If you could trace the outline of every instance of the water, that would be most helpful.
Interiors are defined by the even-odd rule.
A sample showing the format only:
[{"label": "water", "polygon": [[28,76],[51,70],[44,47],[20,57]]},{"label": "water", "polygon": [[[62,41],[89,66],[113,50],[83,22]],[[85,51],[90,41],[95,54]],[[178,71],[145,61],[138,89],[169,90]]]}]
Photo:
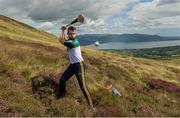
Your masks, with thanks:
[{"label": "water", "polygon": [[161,41],[145,42],[130,42],[126,43],[118,42],[112,42],[100,44],[99,47],[96,47],[94,44],[92,45],[87,46],[92,48],[99,49],[142,49],[151,48],[160,47],[175,46],[180,46],[180,40],[176,40],[172,41]]}]

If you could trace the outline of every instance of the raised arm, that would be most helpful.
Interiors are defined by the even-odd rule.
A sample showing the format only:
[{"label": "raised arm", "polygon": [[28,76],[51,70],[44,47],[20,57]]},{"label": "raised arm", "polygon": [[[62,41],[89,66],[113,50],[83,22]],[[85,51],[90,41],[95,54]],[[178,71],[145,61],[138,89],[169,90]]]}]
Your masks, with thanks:
[{"label": "raised arm", "polygon": [[65,32],[67,28],[64,26],[60,28],[62,29],[60,30],[62,30],[60,34],[59,40],[63,45],[66,39],[66,35]]}]

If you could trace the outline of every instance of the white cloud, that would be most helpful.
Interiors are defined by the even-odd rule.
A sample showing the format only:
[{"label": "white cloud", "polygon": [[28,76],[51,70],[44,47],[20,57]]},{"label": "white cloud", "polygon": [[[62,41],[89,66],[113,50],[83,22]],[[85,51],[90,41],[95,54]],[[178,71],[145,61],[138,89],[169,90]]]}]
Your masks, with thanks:
[{"label": "white cloud", "polygon": [[[126,33],[143,32],[149,29],[159,32],[157,29],[163,30],[163,29],[173,28],[177,30],[180,29],[179,18],[180,20],[180,0],[154,0],[151,2],[137,2],[141,0],[80,0],[0,0],[0,14],[5,15],[44,30],[49,31],[53,28],[58,29],[56,24],[60,27],[61,25],[65,25],[69,23],[80,14],[84,14],[86,17],[86,22],[82,25],[77,24],[79,32],[88,33],[121,33],[128,32]],[[130,5],[133,8],[129,8]]]},{"label": "white cloud", "polygon": [[86,17],[85,23],[80,26],[77,26],[80,32],[96,33],[99,33],[96,31],[99,31],[104,32],[107,28],[107,26],[103,19],[92,20],[92,19]]},{"label": "white cloud", "polygon": [[0,0],[0,13],[1,15],[5,15],[13,18],[20,19],[27,19],[27,15],[28,11],[30,8],[31,7],[28,0]]},{"label": "white cloud", "polygon": [[20,17],[22,15],[32,19],[32,20],[43,21],[55,21],[61,19],[68,20],[66,21],[71,21],[71,19],[82,13],[93,20],[102,19],[109,17],[122,11],[129,3],[133,3],[138,0],[120,0],[122,1],[116,0],[90,0],[92,1],[84,0],[75,0],[77,1],[71,0],[23,0],[0,0],[0,6],[1,14],[12,16]]},{"label": "white cloud", "polygon": [[45,22],[41,24],[38,28],[41,30],[47,31],[51,30],[54,26],[54,24],[50,22]]},{"label": "white cloud", "polygon": [[165,4],[169,5],[167,4],[172,4],[180,2],[179,0],[155,0],[154,2],[158,5],[167,5]]},{"label": "white cloud", "polygon": [[89,18],[86,18],[85,23],[81,26],[85,27],[94,28],[101,28],[105,27],[105,23],[103,19],[101,19],[93,20]]},{"label": "white cloud", "polygon": [[136,0],[120,0],[122,1],[116,0],[89,0],[91,1],[85,0],[75,0],[77,1],[69,0],[39,0],[34,2],[33,1],[32,9],[29,14],[30,17],[35,20],[53,20],[51,21],[57,20],[60,18],[67,19],[71,19],[82,13],[94,20],[101,18],[106,18],[120,12],[123,8],[125,8],[127,4],[134,2]]},{"label": "white cloud", "polygon": [[24,0],[0,0],[0,13],[3,15],[9,16],[18,20],[26,22],[27,20],[29,24],[30,19],[31,20],[37,22],[35,23],[50,22],[48,21],[61,25],[70,23],[70,22],[80,14],[84,14],[88,19],[87,18],[87,23],[83,26],[85,30],[89,28],[90,31],[93,31],[98,28],[102,30],[105,30],[105,20],[110,17],[114,15],[119,14],[122,10],[126,8],[128,4],[133,3],[138,1],[136,0],[120,0],[122,1],[116,0],[75,0]]},{"label": "white cloud", "polygon": [[[168,29],[168,26],[173,27],[178,27],[180,28],[179,22],[180,14],[180,1],[174,0],[171,1],[173,2],[169,2],[168,0],[154,0],[153,2],[147,3],[141,3],[135,6],[133,10],[132,11],[128,13],[129,21],[130,19],[129,26],[130,27],[132,26],[140,29],[147,28],[165,27],[167,26]],[[162,5],[163,3],[165,5]],[[160,3],[161,5],[159,5]]]}]

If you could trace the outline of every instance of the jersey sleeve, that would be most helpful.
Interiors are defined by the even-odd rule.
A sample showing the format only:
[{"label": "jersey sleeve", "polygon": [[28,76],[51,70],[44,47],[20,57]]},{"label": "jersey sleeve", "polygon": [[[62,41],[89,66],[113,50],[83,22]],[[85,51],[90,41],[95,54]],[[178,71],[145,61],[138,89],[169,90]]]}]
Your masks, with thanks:
[{"label": "jersey sleeve", "polygon": [[69,48],[73,48],[73,42],[69,40],[66,40],[64,43],[65,46]]},{"label": "jersey sleeve", "polygon": [[69,48],[72,49],[70,48],[75,48],[79,46],[79,41],[78,40],[70,41],[72,40],[68,40],[64,42],[64,45]]}]

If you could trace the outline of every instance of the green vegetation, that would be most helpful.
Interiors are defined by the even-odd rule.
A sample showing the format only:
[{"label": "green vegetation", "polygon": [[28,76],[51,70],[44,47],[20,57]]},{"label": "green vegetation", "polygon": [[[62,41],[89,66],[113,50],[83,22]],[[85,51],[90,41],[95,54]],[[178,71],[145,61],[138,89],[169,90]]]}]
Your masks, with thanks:
[{"label": "green vegetation", "polygon": [[122,54],[136,57],[140,57],[154,59],[161,59],[165,60],[180,58],[180,46],[172,46],[170,47],[161,47],[157,48],[141,49],[132,49],[116,50],[106,50],[104,51],[109,51]]},{"label": "green vegetation", "polygon": [[[162,116],[180,116],[179,100],[180,86],[180,64],[180,60],[172,61],[168,63],[163,63],[165,61],[139,58],[102,51],[98,51],[82,47],[82,53],[85,59],[87,69],[86,76],[87,84],[93,99],[96,108],[96,112],[92,112],[89,108],[81,91],[80,90],[77,80],[73,76],[67,83],[67,95],[62,99],[57,100],[55,97],[55,87],[57,86],[52,83],[58,80],[69,63],[67,56],[66,51],[62,45],[58,43],[57,38],[49,34],[37,30],[8,18],[1,16],[0,19],[0,78],[0,116],[78,116],[76,117],[85,116]],[[107,81],[111,81],[121,93],[122,97],[117,97],[112,95],[111,91],[104,90],[103,88]]]}]

